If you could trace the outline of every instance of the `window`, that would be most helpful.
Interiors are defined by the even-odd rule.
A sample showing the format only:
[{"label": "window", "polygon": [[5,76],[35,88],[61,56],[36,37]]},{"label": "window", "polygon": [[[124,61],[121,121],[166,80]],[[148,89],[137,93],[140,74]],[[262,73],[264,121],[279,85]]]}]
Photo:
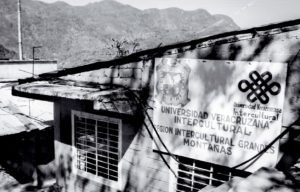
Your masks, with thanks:
[{"label": "window", "polygon": [[244,177],[248,177],[249,173],[244,171],[232,169],[230,168],[205,162],[184,157],[178,157],[177,160],[181,163],[179,163],[174,160],[171,161],[171,167],[175,170],[177,174],[177,178],[173,177],[171,179],[171,186],[170,191],[183,192],[191,192],[198,191],[208,185],[214,186],[216,187],[228,181],[235,176]]},{"label": "window", "polygon": [[75,147],[75,155],[76,159],[75,164],[75,168],[78,175],[94,180],[98,182],[112,186],[116,186],[117,183],[120,184],[120,171],[121,169],[119,163],[121,151],[121,127],[121,120],[87,113],[84,112],[72,111],[73,146]]}]

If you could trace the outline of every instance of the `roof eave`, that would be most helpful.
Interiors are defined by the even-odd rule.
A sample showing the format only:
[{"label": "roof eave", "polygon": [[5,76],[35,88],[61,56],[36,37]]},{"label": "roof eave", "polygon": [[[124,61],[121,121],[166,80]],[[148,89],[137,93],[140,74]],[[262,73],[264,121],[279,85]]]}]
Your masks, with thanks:
[{"label": "roof eave", "polygon": [[34,93],[30,93],[22,91],[15,89],[15,86],[13,86],[12,89],[12,95],[15,96],[24,97],[24,98],[40,100],[44,101],[53,102],[56,100],[57,100],[61,97],[58,97],[50,95],[42,95]]}]

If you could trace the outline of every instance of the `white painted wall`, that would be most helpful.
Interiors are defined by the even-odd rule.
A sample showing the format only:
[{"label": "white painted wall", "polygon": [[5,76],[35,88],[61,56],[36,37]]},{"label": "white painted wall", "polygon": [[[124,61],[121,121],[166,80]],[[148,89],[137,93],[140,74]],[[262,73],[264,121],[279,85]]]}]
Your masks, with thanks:
[{"label": "white painted wall", "polygon": [[[7,61],[3,60],[5,61],[0,61],[0,79],[20,79],[30,77],[32,77],[33,63],[32,61]],[[55,61],[40,61],[36,60],[34,66],[34,74],[39,74],[43,73],[57,70],[57,62]]]}]

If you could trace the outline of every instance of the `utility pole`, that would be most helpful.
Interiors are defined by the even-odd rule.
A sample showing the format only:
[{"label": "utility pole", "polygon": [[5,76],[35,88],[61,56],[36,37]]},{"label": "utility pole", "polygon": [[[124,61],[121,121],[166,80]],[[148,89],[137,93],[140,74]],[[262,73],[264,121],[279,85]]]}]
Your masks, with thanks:
[{"label": "utility pole", "polygon": [[23,56],[22,43],[22,37],[21,22],[21,0],[18,0],[18,39],[19,55],[19,60],[23,60]]}]

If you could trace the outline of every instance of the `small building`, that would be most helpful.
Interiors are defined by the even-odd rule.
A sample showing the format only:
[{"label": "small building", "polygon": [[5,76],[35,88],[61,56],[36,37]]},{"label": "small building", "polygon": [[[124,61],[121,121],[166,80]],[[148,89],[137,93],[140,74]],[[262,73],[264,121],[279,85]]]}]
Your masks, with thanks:
[{"label": "small building", "polygon": [[208,186],[217,186],[235,177],[245,177],[262,167],[274,167],[279,164],[287,164],[284,157],[290,155],[280,147],[290,139],[285,133],[290,132],[299,123],[300,95],[300,20],[282,23],[216,35],[178,44],[142,51],[125,57],[42,74],[37,77],[19,80],[19,85],[13,86],[12,95],[54,102],[55,156],[58,183],[67,191],[196,191]]},{"label": "small building", "polygon": [[[1,168],[18,180],[14,182],[21,184],[30,182],[35,180],[38,184],[42,183],[37,179],[37,174],[40,175],[39,164],[47,164],[54,160],[53,131],[53,104],[54,103],[12,96],[11,87],[16,84],[18,79],[26,78],[43,73],[55,70],[57,70],[57,61],[49,60],[25,60],[21,61],[17,60],[0,60],[0,134],[0,151],[2,155],[0,159]],[[8,190],[6,186],[0,185],[1,190]]]},{"label": "small building", "polygon": [[57,61],[53,60],[35,60],[30,60],[0,60],[0,94],[1,96],[0,101],[10,102],[17,106],[21,113],[31,116],[40,118],[40,120],[51,121],[53,120],[53,103],[36,100],[29,99],[11,96],[11,88],[14,83],[19,79],[29,78],[30,77],[44,73],[57,70]]},{"label": "small building", "polygon": [[21,60],[23,61],[17,60],[0,60],[0,80],[4,79],[9,80],[25,78],[31,77],[34,75],[39,75],[39,74],[51,71],[57,70],[57,61],[53,60]]}]

